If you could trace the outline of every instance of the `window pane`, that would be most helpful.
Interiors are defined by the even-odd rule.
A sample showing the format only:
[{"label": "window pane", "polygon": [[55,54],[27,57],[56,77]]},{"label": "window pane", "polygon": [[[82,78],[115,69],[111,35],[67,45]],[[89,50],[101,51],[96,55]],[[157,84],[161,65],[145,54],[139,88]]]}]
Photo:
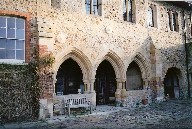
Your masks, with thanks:
[{"label": "window pane", "polygon": [[171,26],[172,23],[171,16],[170,12],[171,14],[170,10],[168,13],[169,25],[169,29],[172,30],[172,26],[171,28],[172,24]]},{"label": "window pane", "polygon": [[5,59],[6,57],[6,50],[4,49],[0,49],[0,59]]},{"label": "window pane", "polygon": [[4,17],[0,17],[0,27],[6,27],[6,18]]},{"label": "window pane", "polygon": [[97,0],[93,0],[93,6],[97,6]]},{"label": "window pane", "polygon": [[15,18],[7,18],[7,27],[10,28],[15,28]]},{"label": "window pane", "polygon": [[24,41],[22,40],[17,40],[16,43],[16,49],[20,49],[24,50]]},{"label": "window pane", "polygon": [[6,49],[13,49],[14,51],[15,47],[15,40],[7,40],[6,47]]},{"label": "window pane", "polygon": [[15,50],[7,50],[6,53],[6,58],[9,59],[15,59]]},{"label": "window pane", "polygon": [[7,29],[7,38],[15,38],[15,29]]},{"label": "window pane", "polygon": [[25,39],[24,36],[24,30],[20,29],[17,29],[16,32],[16,39]]},{"label": "window pane", "polygon": [[6,28],[0,28],[0,37],[6,38]]},{"label": "window pane", "polygon": [[123,17],[124,21],[127,21],[127,11],[126,4],[126,0],[124,0],[123,3]]},{"label": "window pane", "polygon": [[5,49],[6,47],[6,39],[0,39],[0,49],[3,49],[1,48]]},{"label": "window pane", "polygon": [[24,60],[24,50],[16,50],[16,59]]},{"label": "window pane", "polygon": [[132,13],[133,9],[132,0],[128,0],[128,10],[129,18],[129,22],[133,22],[133,18],[132,20],[133,11]]},{"label": "window pane", "polygon": [[126,11],[126,0],[123,0],[123,13],[127,12]]},{"label": "window pane", "polygon": [[151,7],[149,7],[148,10],[148,26],[149,26],[153,27],[153,11]]},{"label": "window pane", "polygon": [[132,1],[130,0],[128,0],[128,11],[132,11]]},{"label": "window pane", "polygon": [[16,19],[16,28],[20,29],[24,29],[24,19]]},{"label": "window pane", "polygon": [[98,5],[97,0],[93,0],[93,14],[98,15]]},{"label": "window pane", "polygon": [[86,10],[86,14],[90,14],[90,8],[91,4],[90,6],[90,0],[86,0],[85,6]]}]

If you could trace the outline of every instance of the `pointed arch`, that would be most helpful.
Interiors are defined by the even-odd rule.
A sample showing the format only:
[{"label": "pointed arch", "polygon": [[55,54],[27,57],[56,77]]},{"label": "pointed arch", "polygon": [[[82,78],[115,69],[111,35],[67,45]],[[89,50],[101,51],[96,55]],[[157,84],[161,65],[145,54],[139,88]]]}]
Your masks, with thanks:
[{"label": "pointed arch", "polygon": [[[149,60],[148,62],[146,58],[145,60],[145,58],[141,53],[137,53],[136,55],[130,63],[134,61],[139,67],[141,71],[142,77],[143,81],[144,80],[150,77],[150,72],[149,63],[150,65]],[[129,64],[127,67],[128,69]]]},{"label": "pointed arch", "polygon": [[143,89],[143,81],[141,73],[141,70],[137,63],[134,61],[132,61],[129,65],[128,69],[127,67],[126,78],[127,76],[126,81],[126,89],[129,90],[139,90]]},{"label": "pointed arch", "polygon": [[169,69],[174,67],[175,68],[179,70],[180,71],[180,75],[179,73],[181,79],[183,80],[184,76],[185,78],[186,72],[184,68],[183,70],[183,66],[177,63],[172,63],[164,65],[163,69],[162,78],[164,79],[168,70]]},{"label": "pointed arch", "polygon": [[164,90],[165,96],[169,95],[170,98],[179,98],[180,96],[180,91],[182,83],[182,75],[181,70],[175,67],[170,67],[169,69],[168,67],[164,80]]},{"label": "pointed arch", "polygon": [[55,59],[55,63],[53,65],[54,79],[56,79],[57,72],[61,64],[66,60],[70,58],[77,62],[77,63],[80,67],[82,71],[83,75],[83,80],[88,80],[90,75],[90,70],[91,72],[92,65],[90,61],[86,55],[80,50],[76,48],[72,47],[71,48],[67,48],[67,50],[63,50],[63,52],[62,52],[58,55],[57,55]]},{"label": "pointed arch", "polygon": [[124,64],[120,57],[114,52],[110,50],[105,56],[102,57],[104,58],[100,58],[95,62],[97,62],[94,66],[92,74],[92,78],[95,78],[96,72],[97,69],[100,63],[105,60],[109,61],[113,67],[116,75],[117,80],[118,79],[124,79],[126,78],[126,74]]},{"label": "pointed arch", "polygon": [[186,97],[185,95],[187,94],[185,93],[188,89],[187,88],[187,84],[186,73],[187,75],[185,68],[182,64],[176,62],[174,63],[169,63],[163,64],[162,76],[162,80],[163,82],[165,78],[168,70],[169,69],[174,67],[175,68],[179,70],[177,71],[180,71],[178,75],[180,90],[180,96]]}]

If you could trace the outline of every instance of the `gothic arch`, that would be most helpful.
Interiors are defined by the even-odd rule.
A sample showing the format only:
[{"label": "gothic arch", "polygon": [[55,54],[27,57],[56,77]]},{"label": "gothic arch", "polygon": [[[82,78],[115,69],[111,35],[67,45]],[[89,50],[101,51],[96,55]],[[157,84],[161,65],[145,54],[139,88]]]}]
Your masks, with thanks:
[{"label": "gothic arch", "polygon": [[[144,80],[145,80],[150,77],[150,72],[149,63],[150,65],[149,61],[146,60],[144,56],[140,53],[137,53],[135,57],[134,57],[130,63],[134,61],[139,67],[141,72],[142,78]],[[129,64],[128,66],[125,68],[128,68]]]},{"label": "gothic arch", "polygon": [[178,75],[179,81],[179,85],[181,89],[180,88],[181,96],[185,94],[184,92],[187,91],[187,81],[185,68],[180,64],[176,63],[166,63],[168,64],[164,64],[163,68],[162,77],[162,81],[164,81],[166,75],[169,68],[173,68],[173,67],[178,69],[180,71]]},{"label": "gothic arch", "polygon": [[173,67],[178,69],[180,72],[179,78],[182,79],[183,79],[184,75],[185,77],[186,72],[187,71],[183,70],[182,66],[176,63],[172,63],[170,64],[166,64],[168,65],[164,66],[162,76],[163,80],[164,79],[166,75],[169,68],[173,68]]},{"label": "gothic arch", "polygon": [[80,67],[82,71],[83,75],[83,80],[88,80],[90,76],[90,72],[92,67],[91,63],[87,56],[80,50],[76,48],[72,47],[73,48],[67,48],[67,50],[65,50],[62,52],[57,56],[56,56],[54,65],[53,66],[54,77],[55,81],[56,79],[57,72],[61,64],[66,60],[70,58],[77,62],[77,63]]},{"label": "gothic arch", "polygon": [[117,80],[118,79],[124,79],[126,78],[126,74],[124,64],[120,57],[114,52],[113,51],[109,51],[103,58],[99,58],[96,62],[96,64],[94,66],[92,74],[92,78],[95,78],[96,72],[97,69],[100,63],[105,60],[109,61],[113,67],[116,75]]},{"label": "gothic arch", "polygon": [[163,78],[164,90],[165,95],[167,95],[167,94],[172,98],[176,98],[180,97],[181,93],[181,89],[183,89],[180,87],[183,87],[184,81],[183,83],[184,79],[183,78],[181,69],[178,68],[174,66],[172,67],[167,68],[166,73]]}]

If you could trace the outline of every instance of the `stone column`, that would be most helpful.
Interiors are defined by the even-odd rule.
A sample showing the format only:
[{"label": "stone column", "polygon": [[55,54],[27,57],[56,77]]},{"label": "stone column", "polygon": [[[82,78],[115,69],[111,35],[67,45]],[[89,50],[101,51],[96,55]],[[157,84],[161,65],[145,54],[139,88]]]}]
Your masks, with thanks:
[{"label": "stone column", "polygon": [[143,89],[148,89],[149,87],[149,81],[146,79],[144,79],[143,82]]},{"label": "stone column", "polygon": [[120,79],[116,79],[117,83],[117,88],[115,94],[116,102],[116,106],[120,106],[121,104],[121,93],[122,87],[122,83]]},{"label": "stone column", "polygon": [[117,83],[117,89],[122,89],[122,80],[120,79],[116,79]]},{"label": "stone column", "polygon": [[95,78],[91,79],[90,80],[90,92],[89,92],[91,95],[91,104],[93,109],[96,109],[96,93],[94,89],[94,86]]},{"label": "stone column", "polygon": [[94,86],[95,79],[96,78],[90,80],[90,93],[95,93]]},{"label": "stone column", "polygon": [[122,79],[122,89],[126,89],[126,79]]},{"label": "stone column", "polygon": [[84,81],[83,79],[84,85],[84,93],[88,93],[89,91],[89,85],[90,85],[88,80],[86,78]]},{"label": "stone column", "polygon": [[121,96],[121,100],[122,106],[126,106],[127,104],[127,98],[128,96],[127,91],[125,87],[126,79],[122,79],[121,81],[122,85]]}]

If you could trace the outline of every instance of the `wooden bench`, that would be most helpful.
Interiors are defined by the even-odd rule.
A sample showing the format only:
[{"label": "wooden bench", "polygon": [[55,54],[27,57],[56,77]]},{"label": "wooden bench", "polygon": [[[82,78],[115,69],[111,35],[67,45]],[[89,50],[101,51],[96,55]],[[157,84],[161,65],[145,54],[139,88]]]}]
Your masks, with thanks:
[{"label": "wooden bench", "polygon": [[68,111],[68,116],[70,116],[70,109],[73,108],[78,108],[82,107],[90,109],[89,110],[91,115],[92,109],[91,102],[87,99],[89,98],[83,97],[78,97],[76,98],[65,98],[64,101],[64,112],[66,115],[66,108]]}]

